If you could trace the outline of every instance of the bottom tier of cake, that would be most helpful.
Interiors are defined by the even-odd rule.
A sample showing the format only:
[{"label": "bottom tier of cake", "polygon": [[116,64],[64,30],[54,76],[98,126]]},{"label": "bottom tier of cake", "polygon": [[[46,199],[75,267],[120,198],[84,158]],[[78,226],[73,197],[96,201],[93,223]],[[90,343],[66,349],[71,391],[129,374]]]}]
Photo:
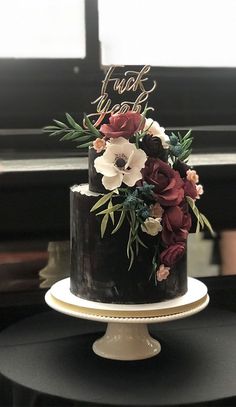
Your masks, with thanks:
[{"label": "bottom tier of cake", "polygon": [[111,236],[111,229],[108,227],[103,239],[100,231],[101,217],[89,211],[101,196],[101,195],[89,191],[88,184],[85,185],[75,186],[71,188],[71,265],[70,288],[72,293],[80,297],[88,300],[106,303],[127,304],[151,303],[158,302],[178,297],[186,293],[187,287],[186,256],[182,257],[180,261],[172,268],[170,274],[167,279],[159,282],[155,278],[153,271],[152,261],[154,248],[152,242],[152,238],[145,234],[143,238],[149,249],[141,247],[130,270],[126,251],[129,227],[124,223],[118,232]]}]

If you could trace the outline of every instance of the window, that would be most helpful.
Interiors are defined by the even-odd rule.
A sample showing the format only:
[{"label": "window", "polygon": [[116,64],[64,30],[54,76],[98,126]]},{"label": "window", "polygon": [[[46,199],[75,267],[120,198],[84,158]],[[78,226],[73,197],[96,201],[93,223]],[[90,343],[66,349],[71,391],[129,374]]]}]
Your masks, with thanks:
[{"label": "window", "polygon": [[0,38],[5,39],[0,41],[0,57],[9,58],[84,58],[86,53],[85,46],[85,29],[84,0],[70,0],[70,2],[63,0],[42,0],[38,1],[26,0],[9,0],[0,2],[1,25],[0,23]]},{"label": "window", "polygon": [[0,151],[12,155],[20,152],[40,155],[42,150],[50,155],[72,151],[77,153],[72,143],[61,143],[40,133],[42,127],[51,124],[53,118],[65,120],[65,112],[69,112],[76,120],[81,120],[84,112],[91,112],[94,108],[91,103],[100,93],[101,81],[104,77],[103,67],[112,64],[127,65],[131,69],[139,70],[141,65],[148,64],[152,65],[151,78],[157,80],[157,90],[151,97],[150,103],[157,110],[159,122],[166,127],[221,125],[235,125],[236,117],[236,57],[233,41],[236,36],[236,0],[115,0],[111,1],[95,0],[2,0],[0,4],[1,19],[0,32],[2,40],[0,44]]},{"label": "window", "polygon": [[114,2],[99,0],[100,37],[102,48],[102,64],[107,65],[113,64],[134,65],[140,65],[149,64],[153,66],[180,67],[236,67],[236,56],[234,43],[236,36],[236,0],[147,0],[143,1],[135,0],[119,0],[114,9]]},{"label": "window", "polygon": [[49,143],[45,137],[38,137],[38,132],[54,118],[64,118],[64,113],[68,111],[74,114],[78,113],[79,106],[83,106],[86,94],[84,90],[88,88],[93,74],[99,70],[99,55],[97,9],[97,0],[43,0],[39,1],[23,0],[2,1],[0,3],[1,22],[0,33],[2,40],[0,44],[0,87],[1,91],[0,106],[0,150],[13,154],[26,148],[30,151],[34,150],[39,152],[43,145],[48,152],[50,148],[53,154],[55,143]]}]

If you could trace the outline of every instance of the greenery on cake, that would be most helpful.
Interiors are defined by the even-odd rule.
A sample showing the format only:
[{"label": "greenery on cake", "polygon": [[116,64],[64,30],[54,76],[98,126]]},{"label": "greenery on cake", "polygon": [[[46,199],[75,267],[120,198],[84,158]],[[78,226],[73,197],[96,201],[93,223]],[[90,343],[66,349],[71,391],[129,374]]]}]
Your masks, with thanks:
[{"label": "greenery on cake", "polygon": [[[95,169],[102,177],[102,183],[107,191],[97,202],[90,211],[101,217],[101,237],[107,232],[108,221],[112,224],[112,234],[116,233],[122,226],[125,220],[129,223],[129,236],[127,236],[127,253],[130,268],[139,252],[140,246],[146,247],[142,237],[146,234],[153,237],[155,249],[152,261],[153,274],[157,281],[166,280],[172,268],[180,259],[186,251],[187,238],[192,224],[191,210],[197,218],[197,232],[206,226],[213,234],[212,228],[206,217],[197,209],[197,203],[203,193],[203,188],[199,181],[199,177],[195,170],[187,164],[191,149],[193,138],[190,131],[183,135],[178,132],[167,135],[164,128],[151,118],[145,118],[149,109],[145,109],[143,113],[132,111],[110,114],[109,121],[102,124],[98,130],[85,114],[83,128],[67,113],[67,124],[54,120],[55,124],[44,129],[52,135],[61,136],[61,140],[71,140],[77,143],[77,147],[87,147],[94,148],[99,155],[94,162]],[[119,196],[118,204],[116,197]]]}]

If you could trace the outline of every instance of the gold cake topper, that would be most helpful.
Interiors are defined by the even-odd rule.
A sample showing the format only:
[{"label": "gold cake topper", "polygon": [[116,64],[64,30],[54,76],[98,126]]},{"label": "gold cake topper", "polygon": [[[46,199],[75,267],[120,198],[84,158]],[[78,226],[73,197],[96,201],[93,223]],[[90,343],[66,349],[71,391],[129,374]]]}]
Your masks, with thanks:
[{"label": "gold cake topper", "polygon": [[[98,116],[98,118],[93,125],[96,127],[101,123],[107,114],[124,113],[130,110],[132,111],[141,113],[144,102],[146,102],[148,98],[150,93],[153,92],[156,87],[156,81],[154,80],[150,89],[146,89],[145,83],[148,79],[147,75],[151,68],[149,65],[144,65],[140,71],[135,71],[129,70],[124,73],[124,78],[121,79],[117,77],[112,76],[115,70],[119,66],[111,66],[107,72],[105,78],[102,82],[101,93],[99,97],[90,104],[97,104],[96,113],[89,114],[88,117]],[[140,92],[134,101],[130,101],[126,100],[112,106],[112,102],[108,92],[108,85],[113,83],[113,91],[119,93],[117,94],[122,95],[126,92]],[[154,110],[154,109],[150,107],[148,108]]]}]

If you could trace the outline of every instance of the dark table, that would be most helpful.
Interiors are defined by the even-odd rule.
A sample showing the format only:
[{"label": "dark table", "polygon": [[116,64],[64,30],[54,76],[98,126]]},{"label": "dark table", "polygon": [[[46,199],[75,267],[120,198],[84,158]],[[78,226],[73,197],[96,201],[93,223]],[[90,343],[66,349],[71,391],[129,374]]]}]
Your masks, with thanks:
[{"label": "dark table", "polygon": [[0,333],[0,371],[2,375],[0,383],[2,401],[1,406],[27,407],[72,406],[125,406],[146,407],[157,406],[236,405],[236,314],[232,311],[225,310],[214,306],[210,306],[200,313],[185,319],[159,324],[149,325],[151,333],[161,342],[162,350],[158,356],[143,361],[123,362],[104,359],[94,354],[91,348],[93,341],[105,331],[105,324],[68,317],[53,311],[45,312],[18,322]]}]

